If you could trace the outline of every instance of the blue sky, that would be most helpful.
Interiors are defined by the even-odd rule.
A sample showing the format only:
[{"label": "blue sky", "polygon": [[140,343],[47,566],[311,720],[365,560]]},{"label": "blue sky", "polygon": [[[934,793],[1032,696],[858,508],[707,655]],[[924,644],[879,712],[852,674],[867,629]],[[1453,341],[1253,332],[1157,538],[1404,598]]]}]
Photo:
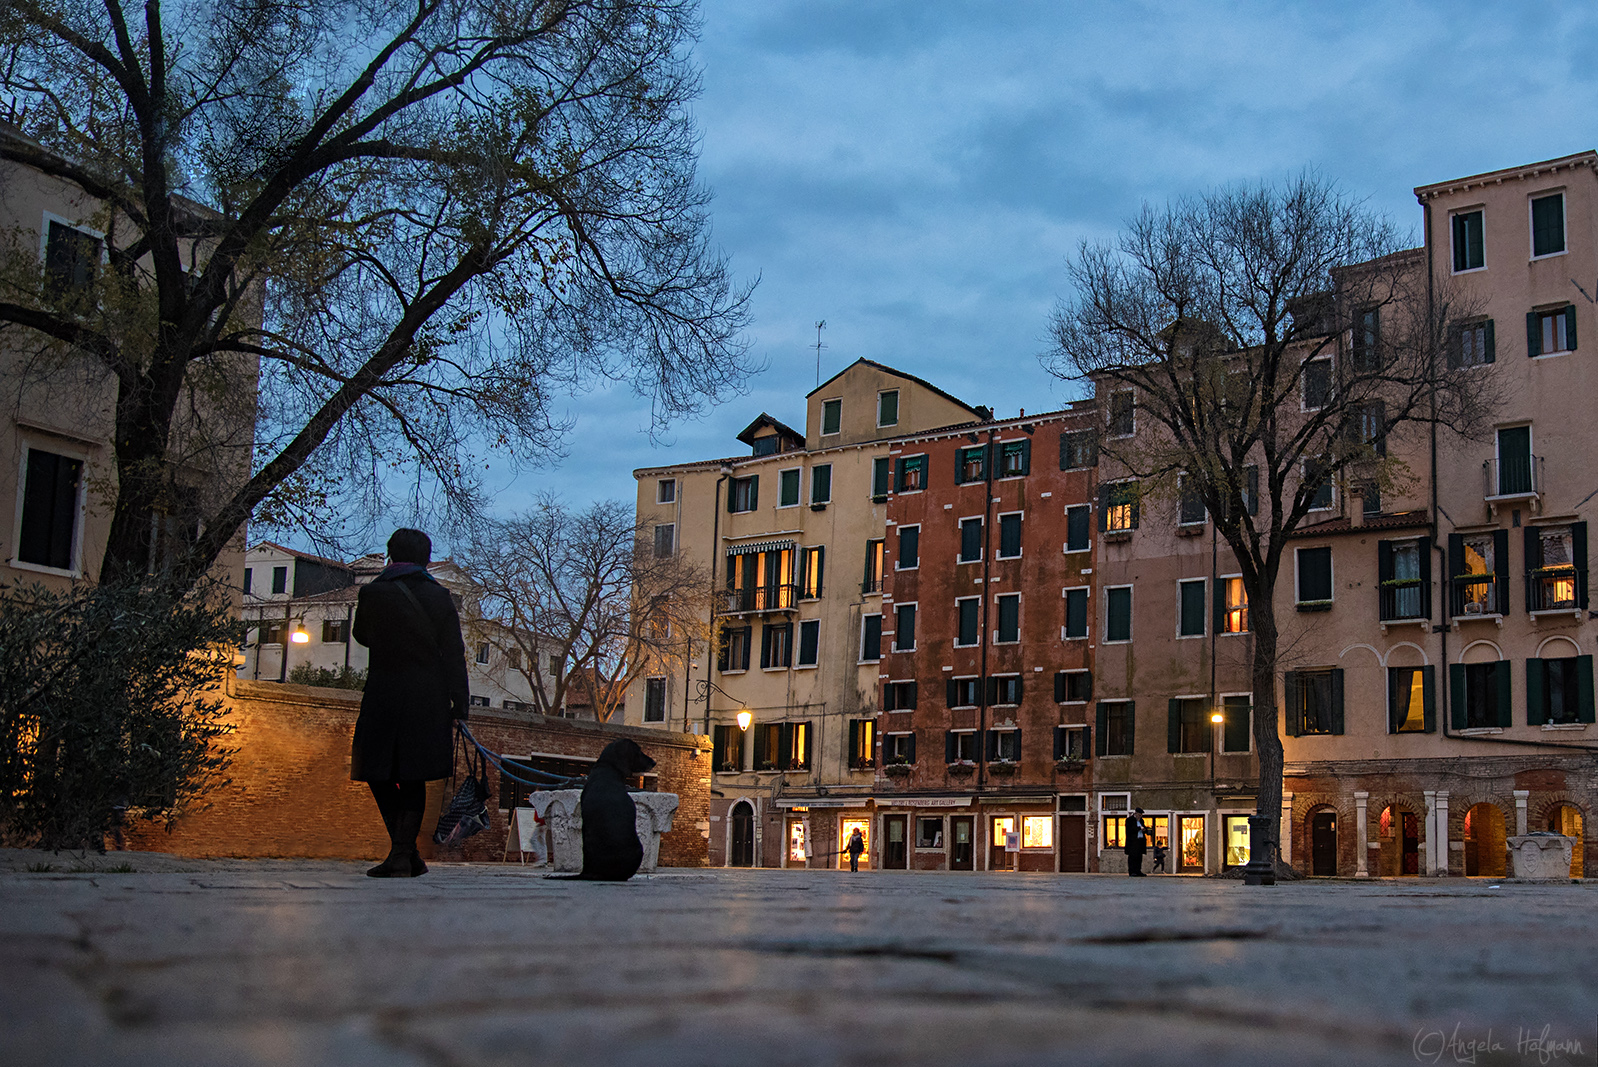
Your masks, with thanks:
[{"label": "blue sky", "polygon": [[650,443],[647,404],[617,388],[570,399],[565,408],[577,421],[564,462],[491,481],[498,511],[517,511],[545,489],[578,506],[600,498],[633,499],[633,468],[737,453],[734,435],[762,410],[802,427],[804,393],[815,385],[815,320],[824,319],[823,379],[861,356],[895,365],[1002,415],[1057,407],[1072,394],[1037,364],[1049,311],[1066,286],[1064,261],[1082,240],[1108,239],[1137,208],[1231,182],[1281,179],[1311,167],[1418,237],[1417,185],[1581,151],[1597,146],[1598,84],[1590,54],[1598,39],[1598,6],[1590,3],[1157,3],[703,0],[699,56],[705,88],[695,110],[702,137],[701,178],[714,192],[714,236],[744,280],[760,275],[749,341],[768,369],[748,383],[749,392]]}]

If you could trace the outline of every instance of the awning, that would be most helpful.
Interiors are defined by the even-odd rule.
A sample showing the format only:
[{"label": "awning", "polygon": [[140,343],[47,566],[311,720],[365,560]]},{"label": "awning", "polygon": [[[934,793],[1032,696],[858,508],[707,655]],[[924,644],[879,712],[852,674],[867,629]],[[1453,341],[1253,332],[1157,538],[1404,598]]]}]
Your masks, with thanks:
[{"label": "awning", "polygon": [[900,797],[878,798],[877,809],[904,807],[916,808],[939,807],[970,807],[974,798],[970,796],[960,796],[956,797]]},{"label": "awning", "polygon": [[787,809],[798,807],[815,808],[864,808],[873,799],[868,796],[818,798],[784,798],[777,801],[775,806]]},{"label": "awning", "polygon": [[756,553],[790,550],[796,548],[796,542],[792,540],[782,540],[780,541],[769,541],[733,546],[727,549],[728,555],[758,554]]}]

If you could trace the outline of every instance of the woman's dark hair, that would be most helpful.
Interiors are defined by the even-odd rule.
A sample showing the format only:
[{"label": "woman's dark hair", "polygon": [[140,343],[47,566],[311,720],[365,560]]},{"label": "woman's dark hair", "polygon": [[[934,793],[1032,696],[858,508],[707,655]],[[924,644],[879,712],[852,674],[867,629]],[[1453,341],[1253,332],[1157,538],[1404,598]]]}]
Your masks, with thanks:
[{"label": "woman's dark hair", "polygon": [[407,528],[401,528],[394,531],[387,544],[387,553],[392,561],[418,564],[424,566],[430,564],[431,542],[427,534],[419,530]]}]

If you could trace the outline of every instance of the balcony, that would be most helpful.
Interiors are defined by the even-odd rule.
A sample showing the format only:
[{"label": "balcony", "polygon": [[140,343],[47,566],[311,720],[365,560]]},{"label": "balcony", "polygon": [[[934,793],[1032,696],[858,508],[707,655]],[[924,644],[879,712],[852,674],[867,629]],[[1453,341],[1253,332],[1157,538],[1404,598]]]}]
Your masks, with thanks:
[{"label": "balcony", "polygon": [[798,585],[791,583],[722,590],[719,595],[720,601],[717,614],[722,615],[792,611],[796,608]]},{"label": "balcony", "polygon": [[1532,502],[1535,511],[1540,499],[1543,483],[1543,457],[1532,455],[1520,455],[1488,460],[1483,463],[1484,497],[1491,511],[1497,504],[1524,501]]},{"label": "balcony", "polygon": [[1501,592],[1497,575],[1489,573],[1460,575],[1452,579],[1450,594],[1450,614],[1456,623],[1461,620],[1480,619],[1502,620]]},{"label": "balcony", "polygon": [[1576,568],[1569,564],[1532,569],[1526,574],[1528,607],[1529,612],[1570,612],[1580,617],[1581,612],[1578,606],[1578,574]]},{"label": "balcony", "polygon": [[861,587],[862,595],[868,595],[881,593],[883,589],[883,579],[879,577],[874,579],[869,579],[863,580]]},{"label": "balcony", "polygon": [[1416,578],[1385,581],[1379,591],[1379,619],[1385,629],[1388,624],[1406,622],[1424,622],[1430,615],[1431,590],[1429,582]]}]

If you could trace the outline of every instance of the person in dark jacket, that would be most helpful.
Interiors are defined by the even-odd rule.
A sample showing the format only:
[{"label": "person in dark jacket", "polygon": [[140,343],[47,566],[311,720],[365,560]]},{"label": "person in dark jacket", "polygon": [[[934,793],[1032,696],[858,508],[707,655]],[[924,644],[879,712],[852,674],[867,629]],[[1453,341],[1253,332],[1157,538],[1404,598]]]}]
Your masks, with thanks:
[{"label": "person in dark jacket", "polygon": [[1142,866],[1143,859],[1147,846],[1147,833],[1143,818],[1143,808],[1134,808],[1134,812],[1127,820],[1125,826],[1125,840],[1124,849],[1127,856],[1129,876],[1145,876]]},{"label": "person in dark jacket", "polygon": [[425,782],[451,775],[453,721],[468,716],[469,688],[464,645],[458,615],[449,592],[427,573],[432,543],[420,530],[398,529],[388,541],[389,566],[359,592],[352,637],[370,650],[368,673],[352,744],[351,779],[368,782],[390,838],[391,849],[384,861],[366,873],[373,877],[414,877],[427,871],[415,847],[425,808]]}]

